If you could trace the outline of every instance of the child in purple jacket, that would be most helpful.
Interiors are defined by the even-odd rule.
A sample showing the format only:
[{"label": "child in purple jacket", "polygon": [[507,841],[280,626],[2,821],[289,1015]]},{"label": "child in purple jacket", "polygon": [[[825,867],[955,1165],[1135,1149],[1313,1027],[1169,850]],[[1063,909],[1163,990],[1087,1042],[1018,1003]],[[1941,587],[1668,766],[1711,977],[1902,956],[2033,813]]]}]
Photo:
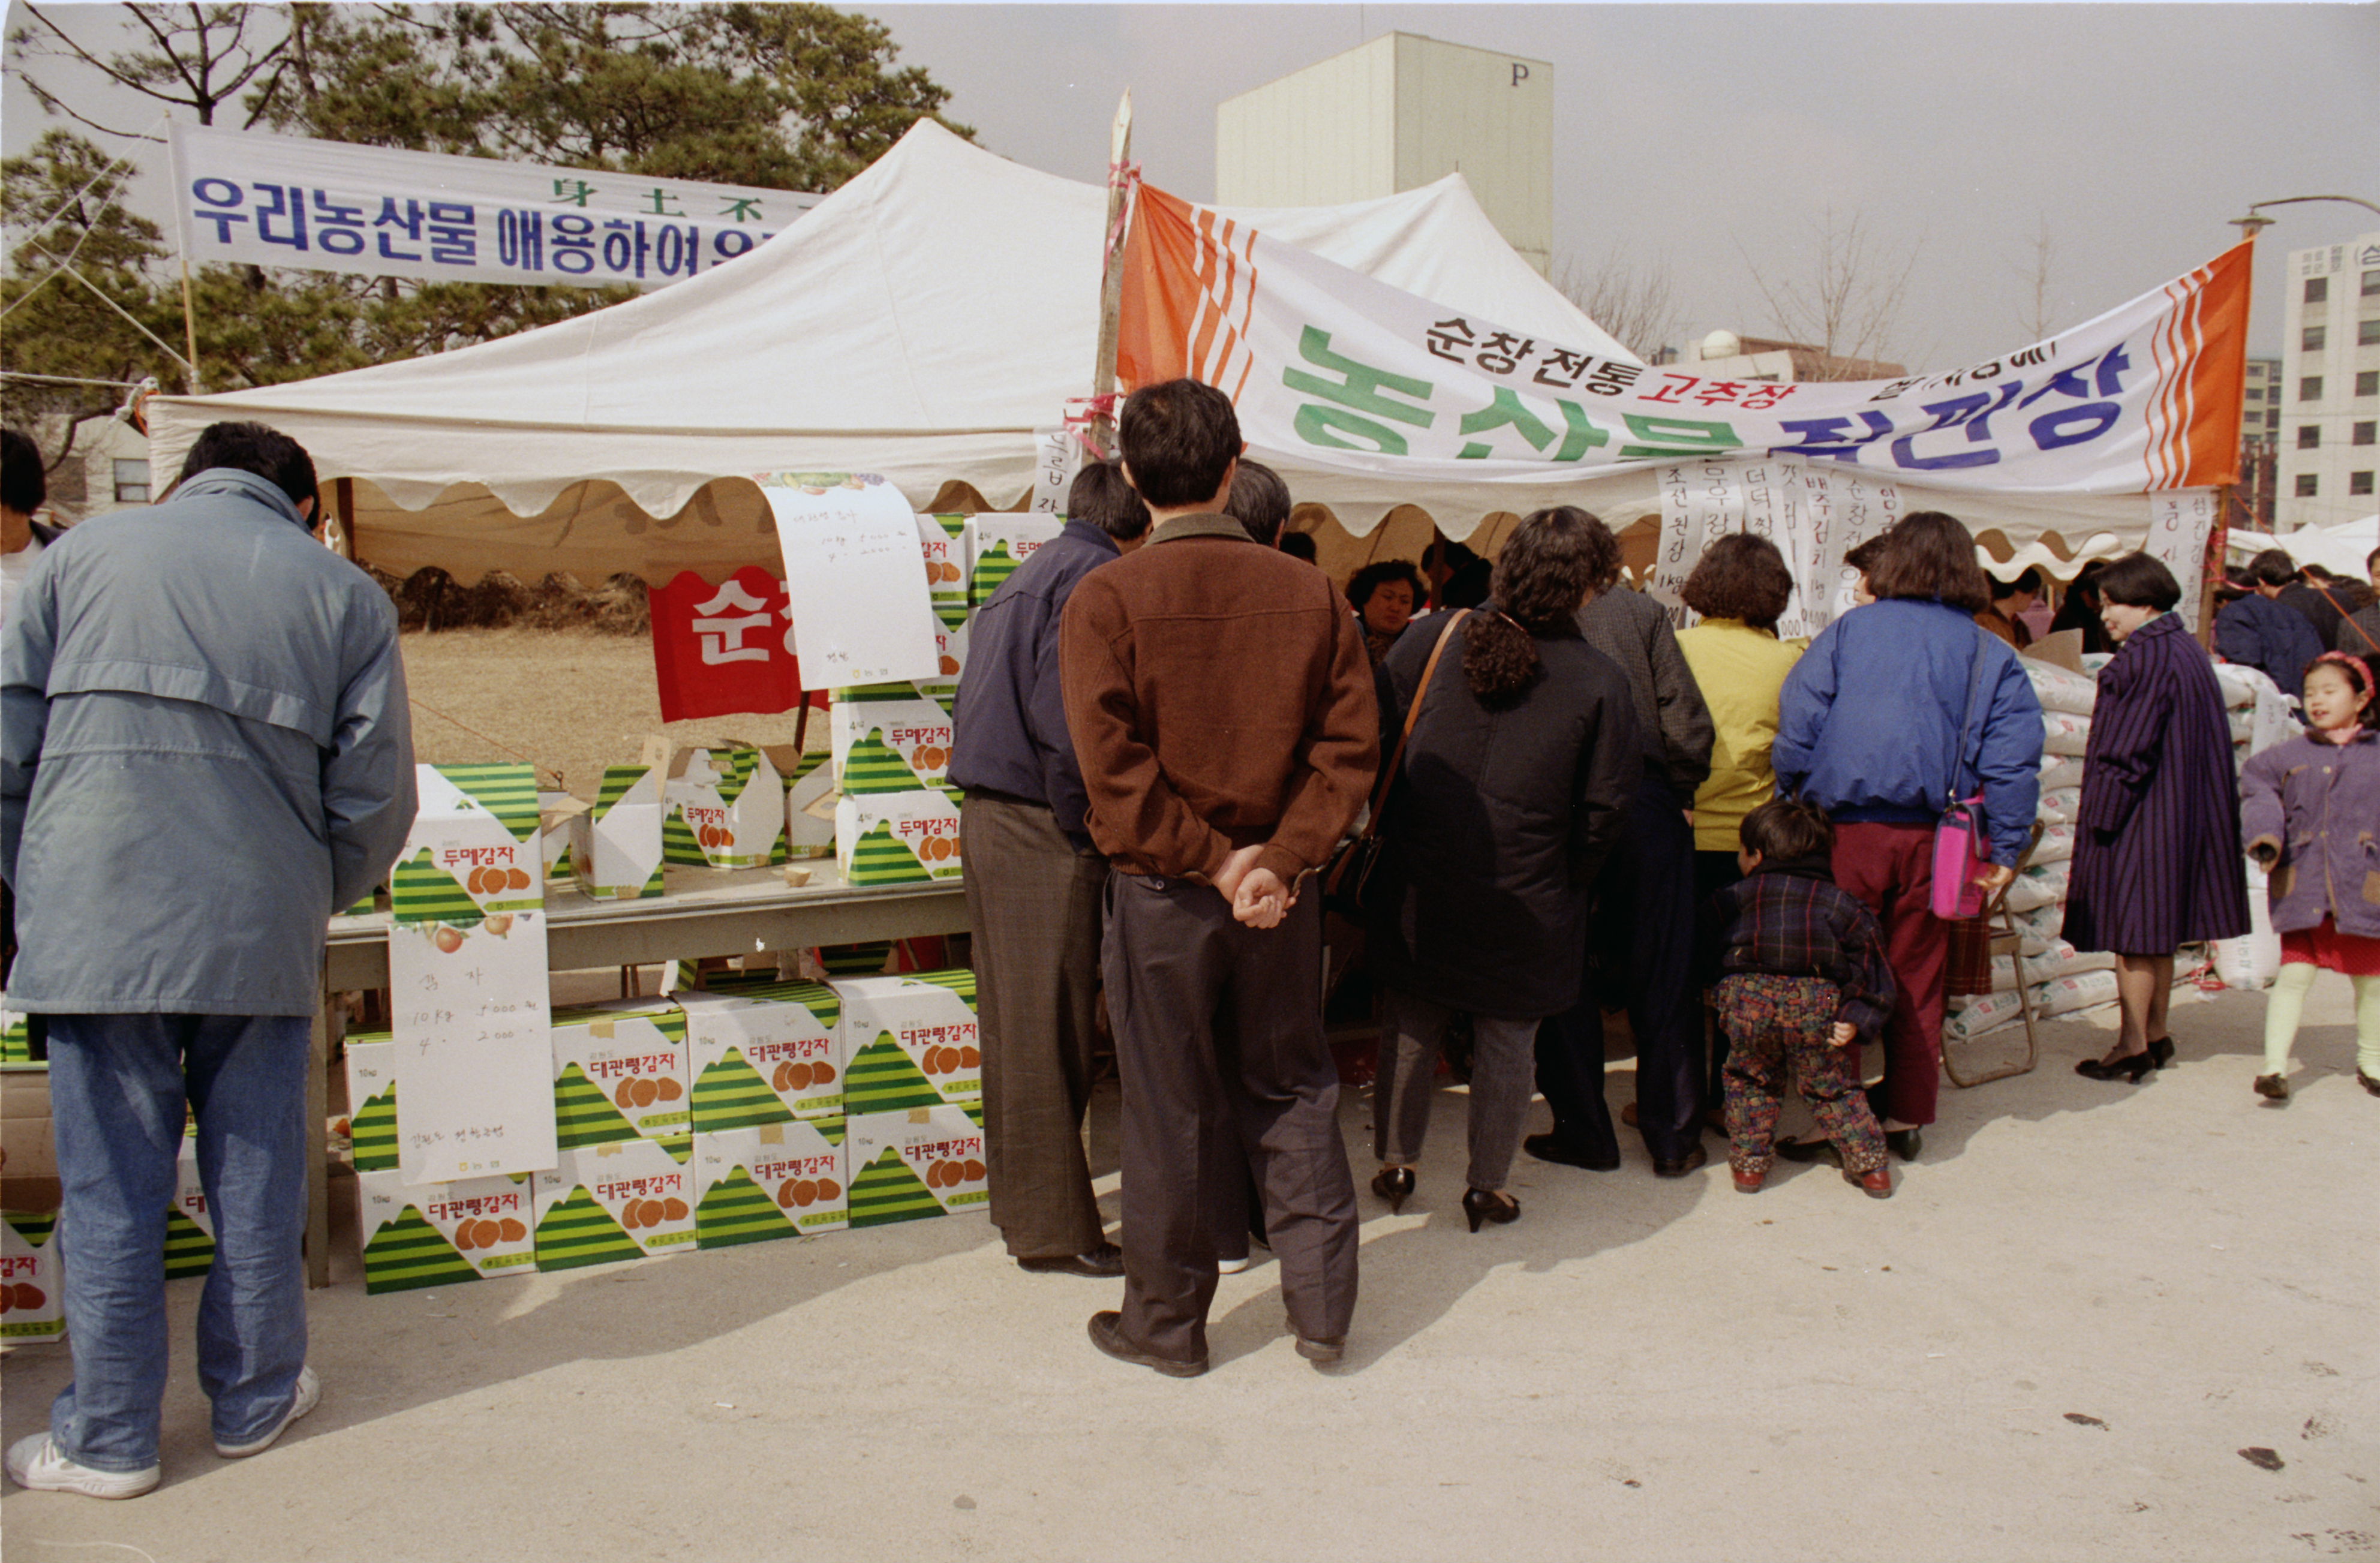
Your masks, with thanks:
[{"label": "child in purple jacket", "polygon": [[1706,970],[1718,976],[1712,999],[1731,1049],[1723,1072],[1733,1183],[1740,1193],[1759,1193],[1778,1152],[1796,1160],[1793,1143],[1773,1144],[1783,1086],[1797,1084],[1848,1181],[1874,1198],[1889,1197],[1893,1191],[1884,1134],[1862,1088],[1858,1044],[1879,1034],[1893,1007],[1895,989],[1877,922],[1866,907],[1836,884],[1830,864],[1835,832],[1825,811],[1805,800],[1776,798],[1753,809],[1741,823],[1738,864],[1745,878],[1714,894],[1702,914]]},{"label": "child in purple jacket", "polygon": [[2252,757],[2242,774],[2242,832],[2248,854],[2268,869],[2272,925],[2282,937],[2282,965],[2267,1004],[2265,1072],[2253,1081],[2257,1094],[2276,1103],[2287,1102],[2289,1057],[2306,996],[2320,968],[2349,975],[2356,995],[2358,1077],[2366,1091],[2380,1097],[2380,854],[2371,844],[2380,830],[2380,734],[2371,726],[2374,675],[2362,659],[2334,650],[2316,658],[2304,677],[2303,699],[2311,732]]}]

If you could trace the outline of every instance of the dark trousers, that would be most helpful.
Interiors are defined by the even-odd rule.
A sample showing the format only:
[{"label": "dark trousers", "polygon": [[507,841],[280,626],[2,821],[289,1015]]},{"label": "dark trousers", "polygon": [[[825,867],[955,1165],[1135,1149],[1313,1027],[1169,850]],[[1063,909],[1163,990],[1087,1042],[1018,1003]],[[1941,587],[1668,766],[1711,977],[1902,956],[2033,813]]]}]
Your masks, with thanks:
[{"label": "dark trousers", "polygon": [[1075,848],[1045,806],[971,794],[962,809],[969,870],[964,879],[978,982],[990,1212],[1012,1255],[1044,1259],[1090,1252],[1105,1239],[1081,1133],[1094,1081],[1095,1022],[1105,858]]},{"label": "dark trousers", "polygon": [[1692,973],[1695,912],[1693,835],[1681,806],[1661,783],[1647,776],[1631,803],[1620,840],[1598,878],[1588,973],[1577,1005],[1542,1024],[1536,1038],[1537,1084],[1554,1116],[1554,1134],[1560,1144],[1591,1160],[1617,1160],[1618,1146],[1603,1092],[1604,1031],[1594,967],[1615,969],[1636,1040],[1639,1128],[1650,1154],[1664,1160],[1684,1157],[1698,1142],[1704,1099],[1703,1026]]},{"label": "dark trousers", "polygon": [[[1694,856],[1694,901],[1697,915],[1719,891],[1739,881],[1742,877],[1734,850],[1716,851],[1697,847]],[[1708,1038],[1704,1103],[1707,1111],[1721,1111],[1724,1107],[1723,1074],[1730,1046],[1726,1029],[1706,1012],[1705,1028]]]},{"label": "dark trousers", "polygon": [[1356,1293],[1358,1219],[1345,1147],[1337,1119],[1338,1082],[1321,1021],[1321,895],[1310,883],[1277,928],[1244,927],[1212,886],[1117,873],[1110,878],[1103,967],[1123,1088],[1121,1130],[1126,1283],[1121,1331],[1138,1349],[1179,1362],[1205,1360],[1207,1317],[1218,1279],[1217,1263],[1245,1228],[1248,1177],[1253,1170],[1291,1324],[1309,1339],[1344,1336]]},{"label": "dark trousers", "polygon": [[1941,1066],[1940,1036],[1945,1009],[1949,925],[1930,911],[1934,827],[1918,824],[1849,822],[1838,825],[1832,865],[1838,885],[1876,914],[1885,939],[1887,962],[1899,990],[1884,1036],[1884,1080],[1868,1093],[1876,1115],[1918,1126],[1936,1121]]}]

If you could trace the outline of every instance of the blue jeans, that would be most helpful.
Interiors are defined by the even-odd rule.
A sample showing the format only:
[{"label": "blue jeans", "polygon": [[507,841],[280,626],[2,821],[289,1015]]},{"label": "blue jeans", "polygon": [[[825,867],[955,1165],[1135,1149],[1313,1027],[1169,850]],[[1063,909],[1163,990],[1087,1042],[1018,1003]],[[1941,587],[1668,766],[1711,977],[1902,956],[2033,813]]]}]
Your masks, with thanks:
[{"label": "blue jeans", "polygon": [[76,1377],[54,1402],[50,1429],[61,1450],[80,1464],[108,1472],[139,1471],[157,1463],[162,1403],[169,1358],[164,1285],[164,1252],[187,1098],[197,1118],[197,1161],[217,1245],[198,1316],[198,1364],[218,1442],[243,1443],[263,1435],[291,1406],[307,1346],[301,1245],[306,1205],[305,1072],[311,1066],[310,1023],[306,1017],[103,1014],[50,1016],[50,1080],[57,1159],[65,1196],[59,1230],[65,1315]]}]

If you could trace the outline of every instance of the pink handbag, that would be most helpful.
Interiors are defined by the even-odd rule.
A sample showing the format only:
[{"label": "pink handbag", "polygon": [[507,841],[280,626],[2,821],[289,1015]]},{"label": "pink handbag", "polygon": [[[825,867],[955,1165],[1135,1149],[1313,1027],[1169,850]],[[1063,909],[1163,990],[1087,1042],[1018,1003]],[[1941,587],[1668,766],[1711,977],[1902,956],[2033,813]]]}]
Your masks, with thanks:
[{"label": "pink handbag", "polygon": [[1990,867],[1987,830],[1980,794],[1963,800],[1957,796],[1959,779],[1966,762],[1967,739],[1973,725],[1984,648],[1979,644],[1972,669],[1967,708],[1952,767],[1951,794],[1935,831],[1929,906],[1936,916],[1946,919],[1973,918],[1983,912],[1986,897],[1977,877]]}]

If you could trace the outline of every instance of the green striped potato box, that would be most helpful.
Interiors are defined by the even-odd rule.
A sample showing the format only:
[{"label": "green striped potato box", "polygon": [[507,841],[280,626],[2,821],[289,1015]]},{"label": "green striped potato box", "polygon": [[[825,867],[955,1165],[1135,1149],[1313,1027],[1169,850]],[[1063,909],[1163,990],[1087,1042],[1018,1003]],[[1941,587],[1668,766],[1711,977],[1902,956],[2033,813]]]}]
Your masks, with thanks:
[{"label": "green striped potato box", "polygon": [[930,603],[935,616],[940,670],[934,676],[912,681],[833,688],[829,692],[833,700],[855,700],[924,697],[950,702],[953,697],[965,666],[972,612],[964,598],[937,598]]},{"label": "green striped potato box", "polygon": [[832,855],[834,846],[833,799],[838,795],[831,753],[825,749],[802,753],[786,745],[767,749],[786,787],[786,840],[789,859],[820,858]]},{"label": "green striped potato box", "polygon": [[399,1165],[395,1072],[396,1044],[388,1033],[350,1033],[344,1042],[353,1166],[358,1172],[393,1170]]},{"label": "green striped potato box", "polygon": [[629,1140],[674,1138],[689,1133],[692,1126],[685,1015],[674,1000],[650,997],[554,1011],[551,1018],[557,1145],[573,1148]]},{"label": "green striped potato box", "polygon": [[674,996],[683,1008],[692,1092],[692,1127],[698,1132],[715,1132],[804,1119],[840,1117],[845,1109],[840,1000],[828,986],[796,981],[742,982]]},{"label": "green striped potato box", "polygon": [[64,1337],[63,1295],[60,1252],[56,1240],[56,1215],[49,1212],[0,1212],[0,1341],[54,1340]]},{"label": "green striped potato box", "polygon": [[168,1208],[164,1250],[164,1273],[168,1279],[204,1276],[211,1269],[215,1251],[212,1221],[199,1172],[194,1136],[186,1133],[177,1152],[176,1193]]},{"label": "green striped potato box", "polygon": [[358,1172],[358,1207],[367,1292],[375,1294],[534,1272],[538,1267],[534,1238],[531,1174],[473,1178],[443,1183],[407,1184],[396,1170]]},{"label": "green striped potato box", "polygon": [[690,1134],[669,1139],[622,1141],[561,1151],[556,1169],[533,1174],[538,1267],[549,1271],[628,1260],[666,1257],[695,1248],[693,1146]]},{"label": "green striped potato box", "polygon": [[930,973],[840,979],[832,984],[842,1003],[845,1056],[845,1111],[851,1117],[941,1105],[975,1105],[981,1097],[981,1060],[974,973],[960,969]]},{"label": "green striped potato box", "polygon": [[542,908],[543,858],[539,842],[540,818],[532,767],[518,765],[417,766],[419,811],[392,876],[392,912],[400,924],[441,923],[462,930],[476,927],[485,918]]},{"label": "green striped potato box", "polygon": [[663,784],[663,859],[668,864],[724,868],[766,866],[780,851],[785,822],[784,785],[765,752],[749,745],[725,745],[709,748],[678,748],[671,757]]},{"label": "green striped potato box", "polygon": [[589,806],[566,791],[540,790],[538,794],[540,806],[540,846],[544,881],[549,889],[565,887],[575,883],[570,847],[574,818]]},{"label": "green striped potato box", "polygon": [[933,786],[946,780],[954,730],[953,718],[941,703],[912,694],[906,698],[837,699],[830,709],[830,733],[835,774],[840,791],[846,795],[905,793]]},{"label": "green striped potato box", "polygon": [[957,797],[944,789],[929,788],[892,794],[844,794],[838,800],[836,817],[836,854],[842,878],[850,885],[919,883],[958,878],[962,875],[961,818]]},{"label": "green striped potato box", "polygon": [[711,1249],[844,1230],[847,1223],[847,1173],[844,1158],[844,1119],[834,1117],[705,1133],[695,1134],[696,1223],[698,1247]]},{"label": "green striped potato box", "polygon": [[572,816],[569,854],[576,886],[588,897],[598,900],[657,898],[663,894],[663,809],[661,776],[656,769],[644,766],[610,766],[604,771],[595,806]]},{"label": "green striped potato box", "polygon": [[848,1225],[856,1229],[983,1209],[989,1203],[985,1141],[978,1113],[964,1107],[943,1106],[853,1116],[846,1120],[845,1161],[850,1172]]},{"label": "green striped potato box", "polygon": [[6,994],[0,994],[0,1068],[43,1068],[47,1066],[35,1063],[30,1055],[30,1045],[26,1014],[6,1008]]},{"label": "green striped potato box", "polygon": [[965,535],[969,603],[976,609],[983,608],[1017,566],[1045,543],[1056,539],[1064,524],[1062,516],[1031,513],[984,513],[967,517]]},{"label": "green striped potato box", "polygon": [[965,563],[965,515],[916,515],[930,596],[938,609],[945,603],[953,603],[964,610],[967,600]]}]

